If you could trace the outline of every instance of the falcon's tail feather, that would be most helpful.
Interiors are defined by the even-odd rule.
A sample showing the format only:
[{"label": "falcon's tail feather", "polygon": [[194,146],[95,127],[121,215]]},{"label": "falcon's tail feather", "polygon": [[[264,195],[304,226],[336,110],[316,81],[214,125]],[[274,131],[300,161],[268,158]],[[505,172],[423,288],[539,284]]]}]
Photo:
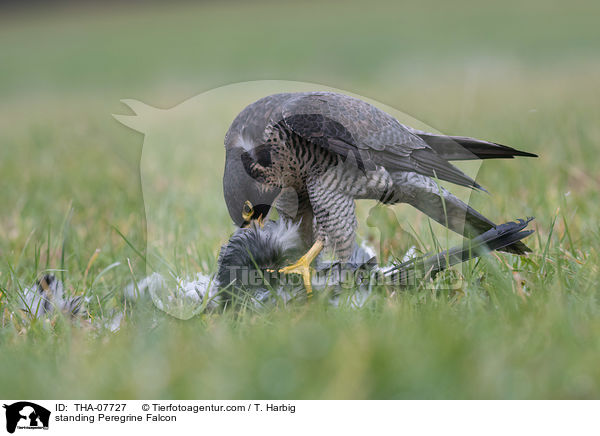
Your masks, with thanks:
[{"label": "falcon's tail feather", "polygon": [[531,157],[539,157],[535,154],[518,150],[508,146],[469,137],[436,135],[423,133],[418,135],[433,149],[444,158],[448,160],[465,160],[484,159],[507,158],[512,158],[516,156]]}]

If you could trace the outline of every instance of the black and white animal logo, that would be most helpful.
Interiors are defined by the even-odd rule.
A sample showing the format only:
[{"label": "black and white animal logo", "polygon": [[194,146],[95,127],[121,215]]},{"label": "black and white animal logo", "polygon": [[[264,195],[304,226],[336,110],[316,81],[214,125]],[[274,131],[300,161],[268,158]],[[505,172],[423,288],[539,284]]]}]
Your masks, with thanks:
[{"label": "black and white animal logo", "polygon": [[51,412],[43,407],[31,402],[22,401],[7,405],[2,405],[6,410],[6,428],[9,433],[14,433],[17,428],[22,429],[48,429],[50,416]]}]

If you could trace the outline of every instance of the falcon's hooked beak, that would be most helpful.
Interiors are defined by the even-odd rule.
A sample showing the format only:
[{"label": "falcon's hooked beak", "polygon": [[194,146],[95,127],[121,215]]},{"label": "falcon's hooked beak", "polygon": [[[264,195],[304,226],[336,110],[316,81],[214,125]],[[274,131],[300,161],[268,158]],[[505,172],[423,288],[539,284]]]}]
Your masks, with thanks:
[{"label": "falcon's hooked beak", "polygon": [[261,228],[264,226],[264,221],[269,210],[268,206],[261,205],[254,207],[250,201],[246,200],[243,207],[242,212],[243,225],[240,227],[245,228],[249,227],[252,221],[257,221]]}]

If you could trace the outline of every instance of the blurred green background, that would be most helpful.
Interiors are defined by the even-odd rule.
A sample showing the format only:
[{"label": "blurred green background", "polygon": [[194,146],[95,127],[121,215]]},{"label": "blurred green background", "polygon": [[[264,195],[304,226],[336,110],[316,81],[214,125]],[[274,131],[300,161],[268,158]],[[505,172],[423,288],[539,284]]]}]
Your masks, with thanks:
[{"label": "blurred green background", "polygon": [[[0,9],[0,271],[2,317],[0,331],[0,397],[333,398],[597,398],[600,391],[600,324],[598,300],[599,189],[600,97],[600,5],[596,2],[510,1],[486,4],[474,1],[340,2],[222,2],[159,4],[70,4]],[[329,308],[320,302],[304,307],[278,308],[269,312],[202,316],[185,323],[156,316],[151,307],[135,307],[117,334],[74,325],[62,318],[30,322],[15,311],[15,292],[49,269],[64,278],[67,292],[91,298],[90,315],[101,321],[109,310],[123,310],[122,287],[146,271],[135,250],[145,247],[145,222],[139,167],[143,136],[115,122],[111,113],[128,113],[119,99],[134,98],[166,109],[202,92],[231,83],[262,79],[295,80],[344,89],[390,105],[445,133],[481,137],[540,154],[540,159],[484,162],[478,179],[493,195],[473,197],[474,205],[497,222],[533,214],[537,233],[527,241],[535,250],[527,261],[503,255],[489,259],[461,295],[417,290],[379,299],[361,310]],[[219,247],[233,230],[222,197],[223,142],[216,142],[199,168],[207,182],[197,190],[210,205],[188,250],[189,266],[213,272]]]}]

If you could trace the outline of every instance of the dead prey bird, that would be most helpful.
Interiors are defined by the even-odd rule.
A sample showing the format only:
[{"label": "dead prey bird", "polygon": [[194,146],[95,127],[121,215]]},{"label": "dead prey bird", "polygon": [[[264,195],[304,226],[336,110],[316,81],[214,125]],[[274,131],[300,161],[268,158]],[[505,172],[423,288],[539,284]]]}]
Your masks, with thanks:
[{"label": "dead prey bird", "polygon": [[[277,221],[269,220],[263,223],[253,222],[247,227],[238,229],[221,249],[218,262],[218,270],[215,281],[222,302],[228,302],[241,296],[247,296],[254,300],[263,301],[277,295],[287,297],[297,294],[300,283],[288,280],[288,276],[278,271],[305,250],[299,224],[280,217]],[[525,230],[532,218],[499,225],[470,240],[465,244],[437,254],[414,258],[400,264],[386,267],[378,265],[375,257],[365,249],[355,244],[352,254],[346,262],[323,263],[317,266],[310,278],[312,288],[336,290],[348,276],[354,281],[355,288],[364,293],[369,290],[372,283],[392,286],[396,290],[416,285],[422,280],[432,277],[451,266],[496,250],[502,250],[530,235],[534,230]]]},{"label": "dead prey bird", "polygon": [[[285,273],[298,273],[303,276],[307,291],[311,292],[310,265],[324,247],[342,262],[348,261],[353,253],[356,226],[355,199],[375,199],[384,204],[408,203],[443,225],[468,238],[475,237],[497,227],[493,222],[438,185],[438,179],[474,189],[483,189],[477,182],[449,162],[453,160],[504,158],[536,155],[498,144],[468,137],[438,135],[417,130],[402,124],[385,112],[361,100],[341,94],[325,92],[274,94],[250,104],[234,120],[225,137],[226,158],[223,182],[225,200],[231,217],[238,226],[246,226],[254,220],[265,219],[273,206],[280,215],[299,224],[300,237],[310,249],[296,263],[280,268]],[[515,254],[523,254],[531,250],[520,241],[515,241],[497,249]]]}]

